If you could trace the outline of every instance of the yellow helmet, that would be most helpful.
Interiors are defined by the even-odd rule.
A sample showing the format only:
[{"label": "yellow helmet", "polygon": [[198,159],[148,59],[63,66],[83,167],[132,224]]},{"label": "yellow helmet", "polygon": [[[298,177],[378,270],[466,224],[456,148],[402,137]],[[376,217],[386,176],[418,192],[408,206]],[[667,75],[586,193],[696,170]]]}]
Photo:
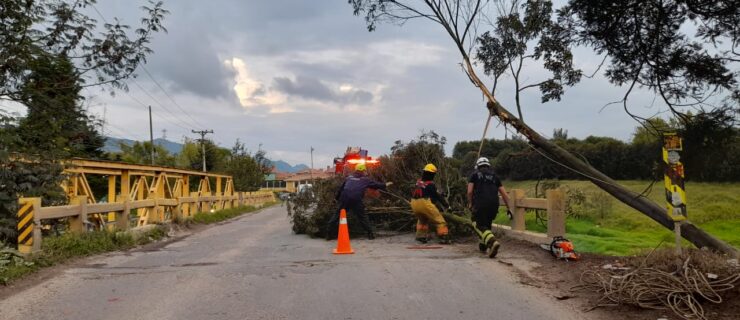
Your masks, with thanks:
[{"label": "yellow helmet", "polygon": [[366,165],[364,163],[360,163],[355,166],[355,170],[358,171],[362,172],[366,171]]},{"label": "yellow helmet", "polygon": [[438,172],[437,171],[437,167],[433,164],[430,163],[430,164],[425,165],[424,169],[422,170],[424,171],[434,173]]}]

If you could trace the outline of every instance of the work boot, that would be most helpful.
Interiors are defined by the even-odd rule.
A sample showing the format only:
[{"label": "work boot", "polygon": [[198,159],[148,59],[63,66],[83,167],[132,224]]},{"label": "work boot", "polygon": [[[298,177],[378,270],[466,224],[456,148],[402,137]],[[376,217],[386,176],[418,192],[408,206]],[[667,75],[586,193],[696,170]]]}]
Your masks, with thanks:
[{"label": "work boot", "polygon": [[373,232],[369,232],[367,236],[368,240],[371,240],[375,239],[375,234]]},{"label": "work boot", "polygon": [[419,242],[423,244],[426,244],[428,241],[429,240],[425,237],[418,237],[415,239],[418,243]]},{"label": "work boot", "polygon": [[451,241],[448,235],[441,235],[443,236],[439,236],[439,241],[437,241],[441,244],[450,244],[451,242]]},{"label": "work boot", "polygon": [[488,253],[489,258],[494,258],[497,254],[500,247],[500,246],[499,242],[494,240],[494,241],[491,242],[487,250],[487,255]]},{"label": "work boot", "polygon": [[485,252],[487,248],[487,245],[482,243],[479,243],[479,251],[481,252]]}]

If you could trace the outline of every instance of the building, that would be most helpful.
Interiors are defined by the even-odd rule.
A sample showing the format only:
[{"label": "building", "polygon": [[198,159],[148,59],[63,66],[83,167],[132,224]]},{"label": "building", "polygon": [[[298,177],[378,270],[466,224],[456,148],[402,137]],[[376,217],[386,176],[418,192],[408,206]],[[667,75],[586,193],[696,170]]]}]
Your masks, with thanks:
[{"label": "building", "polygon": [[262,185],[260,190],[271,191],[286,191],[286,184],[285,179],[290,176],[290,174],[277,171],[276,168],[273,167],[270,174],[265,175],[265,179]]},{"label": "building", "polygon": [[273,168],[272,172],[265,176],[265,180],[260,190],[280,192],[281,191],[293,193],[297,191],[299,185],[312,184],[312,180],[319,180],[331,178],[335,175],[329,166],[326,170],[320,169],[313,169],[315,170],[308,169],[300,171],[296,173],[288,173],[280,172]]},{"label": "building", "polygon": [[318,169],[313,170],[307,169],[294,174],[288,177],[284,180],[286,184],[286,190],[289,192],[296,192],[299,185],[312,184],[312,180],[320,180],[332,178],[334,175],[333,171]]}]

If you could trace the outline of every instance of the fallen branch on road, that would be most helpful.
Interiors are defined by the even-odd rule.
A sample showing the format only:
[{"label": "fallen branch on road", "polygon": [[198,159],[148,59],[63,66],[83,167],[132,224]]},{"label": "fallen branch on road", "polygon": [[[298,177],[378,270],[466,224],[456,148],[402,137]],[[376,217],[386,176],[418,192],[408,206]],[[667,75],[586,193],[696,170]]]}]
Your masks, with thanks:
[{"label": "fallen branch on road", "polygon": [[[700,250],[688,250],[681,258],[675,257],[673,249],[663,249],[641,259],[637,258],[630,259],[622,266],[606,265],[599,269],[588,270],[581,275],[581,285],[573,289],[597,292],[601,297],[596,307],[631,305],[647,309],[670,309],[678,316],[684,319],[706,319],[702,303],[713,303],[718,304],[724,301],[722,294],[733,289],[740,281],[740,268],[730,262],[726,256]],[[676,264],[677,259],[683,262],[679,269]]]}]

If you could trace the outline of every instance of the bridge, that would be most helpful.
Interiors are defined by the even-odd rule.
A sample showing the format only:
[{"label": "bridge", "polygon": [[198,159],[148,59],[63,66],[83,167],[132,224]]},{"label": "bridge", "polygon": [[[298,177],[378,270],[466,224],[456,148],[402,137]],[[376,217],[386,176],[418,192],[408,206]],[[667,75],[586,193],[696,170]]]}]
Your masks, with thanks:
[{"label": "bridge", "polygon": [[[71,159],[64,162],[64,173],[67,177],[62,184],[69,203],[61,206],[42,206],[42,198],[23,198],[19,199],[18,226],[19,233],[18,245],[19,251],[26,253],[39,250],[41,246],[43,221],[66,219],[70,232],[84,232],[91,229],[127,230],[132,227],[188,219],[198,212],[205,212],[249,205],[256,206],[275,201],[274,193],[270,192],[239,192],[234,189],[232,176],[158,166],[153,166],[107,161],[80,159]],[[104,183],[105,196],[96,195],[90,181],[93,178]],[[190,187],[197,183],[197,188]]]}]

